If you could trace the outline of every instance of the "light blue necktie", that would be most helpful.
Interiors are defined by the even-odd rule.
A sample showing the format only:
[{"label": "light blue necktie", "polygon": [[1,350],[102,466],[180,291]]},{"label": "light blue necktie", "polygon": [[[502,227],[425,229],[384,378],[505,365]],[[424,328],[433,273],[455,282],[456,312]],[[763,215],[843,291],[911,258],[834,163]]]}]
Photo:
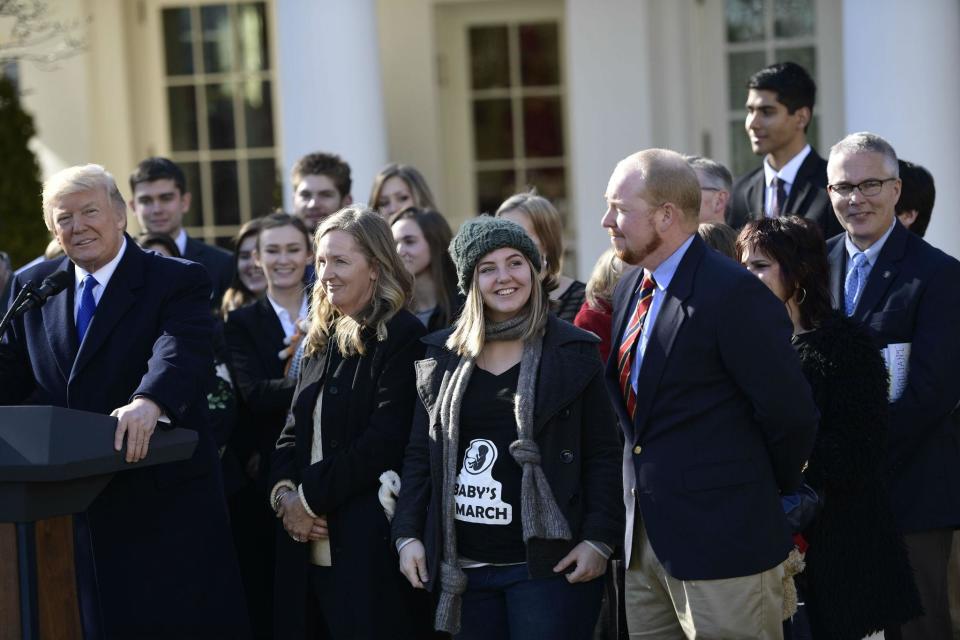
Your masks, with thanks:
[{"label": "light blue necktie", "polygon": [[76,324],[78,336],[78,345],[82,343],[90,323],[96,310],[96,302],[93,295],[93,290],[99,283],[93,276],[88,274],[83,281],[83,286]]},{"label": "light blue necktie", "polygon": [[866,278],[867,257],[864,253],[858,252],[852,257],[853,263],[853,268],[848,272],[845,283],[845,310],[847,316],[852,316],[865,284]]}]

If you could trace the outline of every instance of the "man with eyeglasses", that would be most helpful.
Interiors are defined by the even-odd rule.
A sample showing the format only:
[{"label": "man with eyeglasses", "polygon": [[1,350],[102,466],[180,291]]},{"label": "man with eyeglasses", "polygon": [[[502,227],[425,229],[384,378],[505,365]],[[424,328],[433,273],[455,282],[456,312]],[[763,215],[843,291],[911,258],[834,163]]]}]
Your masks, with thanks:
[{"label": "man with eyeglasses", "polygon": [[764,67],[751,76],[747,84],[745,128],[753,153],[764,158],[761,166],[739,177],[734,184],[727,215],[728,225],[739,230],[748,220],[785,215],[797,215],[816,221],[827,239],[843,231],[834,218],[826,192],[826,161],[808,144],[807,133],[812,120],[816,94],[816,84],[803,67],[790,61]]},{"label": "man with eyeglasses", "polygon": [[902,190],[896,154],[888,142],[873,133],[854,133],[832,146],[827,167],[828,191],[837,218],[847,232],[828,241],[831,287],[835,306],[872,333],[886,356],[891,375],[887,468],[891,502],[911,560],[925,615],[901,627],[885,630],[887,640],[951,638],[947,585],[947,569],[953,529],[960,527],[960,439],[952,415],[960,400],[960,378],[956,369],[960,356],[960,263],[907,230],[896,218],[895,207]]},{"label": "man with eyeglasses", "polygon": [[723,165],[711,159],[699,156],[685,156],[686,163],[695,171],[701,190],[701,202],[699,216],[699,223],[725,223],[725,214],[732,184],[732,176],[729,170]]}]

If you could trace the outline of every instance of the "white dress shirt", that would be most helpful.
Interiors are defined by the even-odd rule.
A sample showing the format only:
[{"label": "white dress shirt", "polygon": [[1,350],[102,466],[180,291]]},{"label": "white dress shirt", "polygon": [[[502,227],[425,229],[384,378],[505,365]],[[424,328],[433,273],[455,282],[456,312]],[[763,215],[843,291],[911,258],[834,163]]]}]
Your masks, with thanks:
[{"label": "white dress shirt", "polygon": [[94,287],[93,292],[94,301],[98,305],[108,283],[116,269],[125,252],[127,244],[126,238],[124,236],[120,249],[114,258],[95,272],[91,274],[77,265],[75,265],[75,292],[74,319],[76,323],[82,296],[83,280],[88,274],[93,276],[98,284]]},{"label": "white dress shirt", "polygon": [[[771,166],[766,158],[763,163],[765,182],[764,215],[771,218],[773,214],[773,204],[776,198],[776,188],[773,184],[774,177],[778,178],[783,184],[785,193],[788,198],[796,178],[796,175],[800,167],[811,151],[811,147],[808,143],[800,152],[791,159],[778,171]],[[780,214],[784,215],[791,212],[784,210],[785,202],[780,204]]]}]

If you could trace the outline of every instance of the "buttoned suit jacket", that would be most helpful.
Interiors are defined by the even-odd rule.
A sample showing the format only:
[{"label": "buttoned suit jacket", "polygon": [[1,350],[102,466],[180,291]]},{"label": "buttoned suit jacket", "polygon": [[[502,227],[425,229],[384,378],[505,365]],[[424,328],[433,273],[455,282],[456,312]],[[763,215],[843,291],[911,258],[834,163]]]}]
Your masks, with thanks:
[{"label": "buttoned suit jacket", "polygon": [[[829,238],[843,231],[836,217],[826,189],[827,183],[826,169],[827,161],[821,157],[812,149],[799,168],[787,198],[786,206],[781,209],[786,213],[803,217],[817,222],[825,238]],[[766,188],[763,163],[759,167],[739,177],[733,185],[726,218],[729,225],[738,231],[750,220],[764,217],[764,196]]]},{"label": "buttoned suit jacket", "polygon": [[[955,409],[960,401],[960,330],[960,262],[929,244],[895,221],[895,227],[885,242],[869,275],[852,316],[874,336],[879,348],[898,343],[911,343],[906,387],[898,400],[892,403],[887,448],[890,491],[894,509],[901,531],[911,532],[960,526],[960,436]],[[848,256],[842,233],[828,241],[831,292],[835,308],[842,308]]]},{"label": "buttoned suit jacket", "polygon": [[782,562],[793,545],[778,494],[795,490],[801,482],[801,469],[811,450],[818,416],[812,395],[790,341],[792,329],[783,305],[760,281],[736,263],[714,252],[695,235],[668,288],[656,294],[662,298],[640,368],[635,419],[630,420],[618,385],[617,352],[634,307],[643,269],[624,274],[614,293],[613,340],[605,377],[624,435],[624,481],[627,512],[626,561],[629,565],[635,507],[639,509],[650,543],[667,573],[680,580],[718,579],[757,574]]},{"label": "buttoned suit jacket", "polygon": [[235,271],[234,259],[231,253],[188,236],[183,257],[188,260],[202,264],[206,269],[212,283],[213,292],[211,299],[211,303],[215,311],[219,311],[220,305],[226,290],[230,287]]},{"label": "buttoned suit jacket", "polygon": [[[116,476],[87,511],[100,598],[104,637],[247,637],[249,630],[225,506],[216,447],[206,421],[206,384],[212,365],[212,323],[208,303],[210,287],[206,273],[199,265],[142,251],[128,236],[126,250],[104,291],[82,344],[77,345],[74,286],[53,297],[40,309],[31,310],[16,320],[11,341],[0,346],[0,403],[53,405],[106,414],[142,395],[156,402],[176,426],[198,431],[200,441],[192,458],[181,462],[128,470]],[[39,264],[16,277],[14,295],[26,281],[38,281],[59,270],[74,274],[74,266],[66,257]]]}]

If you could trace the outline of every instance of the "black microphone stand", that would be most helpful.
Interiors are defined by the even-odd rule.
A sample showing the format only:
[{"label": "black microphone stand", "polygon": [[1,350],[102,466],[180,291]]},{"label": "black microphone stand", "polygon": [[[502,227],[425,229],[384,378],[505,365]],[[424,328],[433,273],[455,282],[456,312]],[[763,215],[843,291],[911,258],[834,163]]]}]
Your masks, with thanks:
[{"label": "black microphone stand", "polygon": [[1,341],[14,317],[18,314],[20,307],[28,301],[31,300],[38,303],[42,303],[32,283],[28,281],[24,285],[15,298],[0,322],[0,341]]}]

